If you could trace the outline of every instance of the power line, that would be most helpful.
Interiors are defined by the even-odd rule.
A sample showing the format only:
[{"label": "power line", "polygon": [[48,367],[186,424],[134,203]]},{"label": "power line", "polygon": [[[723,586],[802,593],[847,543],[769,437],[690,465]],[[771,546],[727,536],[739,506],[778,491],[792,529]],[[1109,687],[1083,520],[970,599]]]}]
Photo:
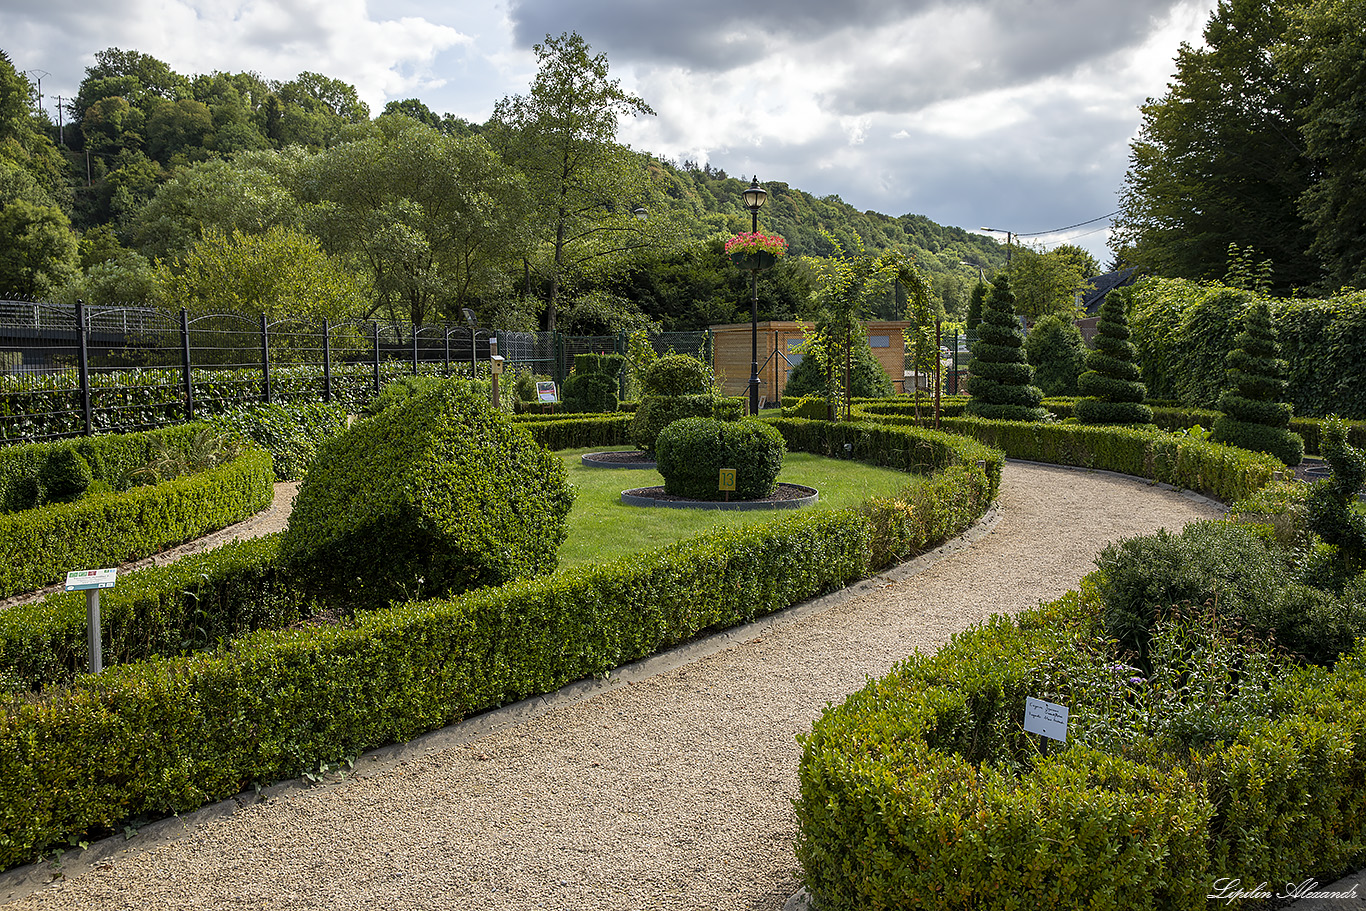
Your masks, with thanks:
[{"label": "power line", "polygon": [[1119,209],[1114,212],[1079,223],[1061,228],[1045,231],[1025,233],[1015,233],[1014,237],[1022,237],[1039,236],[1058,233],[1091,224],[1100,221],[1112,218],[1119,213]]}]

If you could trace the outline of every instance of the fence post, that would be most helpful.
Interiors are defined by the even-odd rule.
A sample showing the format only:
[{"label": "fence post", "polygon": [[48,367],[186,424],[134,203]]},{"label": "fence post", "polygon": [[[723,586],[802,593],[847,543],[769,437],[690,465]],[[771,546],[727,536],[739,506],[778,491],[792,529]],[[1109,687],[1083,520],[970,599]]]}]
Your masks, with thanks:
[{"label": "fence post", "polygon": [[444,348],[444,376],[450,376],[450,331],[449,327],[443,324]]},{"label": "fence post", "polygon": [[84,422],[84,435],[91,436],[93,429],[91,395],[89,376],[88,349],[86,326],[85,305],[79,298],[76,302],[76,313],[78,340],[78,358],[81,404]]},{"label": "fence post", "polygon": [[263,312],[260,318],[261,342],[261,357],[263,380],[263,401],[268,405],[271,400],[271,388],[269,370],[267,315]]},{"label": "fence post", "polygon": [[332,388],[330,364],[330,320],[324,316],[323,321],[323,337],[324,401],[330,403],[332,399]]},{"label": "fence post", "polygon": [[418,341],[418,333],[419,329],[418,325],[414,322],[412,336],[412,372],[414,376],[418,375],[418,364],[419,360]]},{"label": "fence post", "polygon": [[183,383],[185,396],[186,418],[189,422],[194,420],[194,406],[192,384],[191,357],[187,309],[182,307],[180,314],[181,346],[183,375]]},{"label": "fence post", "polygon": [[379,326],[377,321],[372,322],[373,336],[373,349],[374,391],[377,396],[380,390],[381,384],[380,347],[379,349],[380,337]]}]

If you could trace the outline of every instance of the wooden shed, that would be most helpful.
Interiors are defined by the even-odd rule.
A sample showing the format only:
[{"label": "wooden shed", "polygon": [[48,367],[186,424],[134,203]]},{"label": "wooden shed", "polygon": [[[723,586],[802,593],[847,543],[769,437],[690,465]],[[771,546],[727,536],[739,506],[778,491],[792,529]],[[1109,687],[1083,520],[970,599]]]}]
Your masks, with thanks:
[{"label": "wooden shed", "polygon": [[[761,401],[770,404],[779,402],[791,372],[802,359],[797,351],[812,323],[801,321],[765,321],[758,324],[758,355]],[[751,352],[751,323],[710,326],[713,342],[713,366],[717,379],[727,395],[746,396],[752,367]],[[896,393],[904,392],[905,332],[910,324],[904,321],[872,321],[864,323],[873,353],[891,380]]]}]

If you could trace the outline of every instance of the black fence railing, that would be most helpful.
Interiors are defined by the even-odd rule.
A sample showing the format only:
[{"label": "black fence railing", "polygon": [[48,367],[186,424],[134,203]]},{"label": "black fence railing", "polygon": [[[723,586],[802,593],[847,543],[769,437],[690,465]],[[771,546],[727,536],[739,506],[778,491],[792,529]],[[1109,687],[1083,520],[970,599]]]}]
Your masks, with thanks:
[{"label": "black fence railing", "polygon": [[[236,405],[276,401],[336,401],[360,406],[388,382],[404,374],[487,375],[494,340],[507,368],[564,381],[578,352],[627,353],[627,335],[583,337],[541,332],[516,332],[452,323],[421,326],[383,321],[315,321],[233,313],[176,313],[151,308],[66,306],[30,301],[0,301],[0,441],[48,439],[106,431],[145,429],[221,412]],[[709,332],[656,334],[649,339],[656,352],[677,351],[712,360]]]}]

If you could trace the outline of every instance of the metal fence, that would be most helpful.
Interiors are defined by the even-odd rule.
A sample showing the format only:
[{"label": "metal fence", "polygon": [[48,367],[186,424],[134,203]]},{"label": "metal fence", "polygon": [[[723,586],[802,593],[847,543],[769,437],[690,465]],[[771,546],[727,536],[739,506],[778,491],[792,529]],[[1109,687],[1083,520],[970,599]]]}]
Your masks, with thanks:
[{"label": "metal fence", "polygon": [[[510,331],[452,323],[420,326],[386,321],[273,320],[262,314],[173,312],[143,307],[66,306],[41,302],[0,300],[0,441],[32,440],[161,426],[251,403],[281,401],[365,402],[386,383],[403,375],[488,375],[494,340],[507,368],[564,381],[577,353],[627,353],[627,335],[588,337]],[[649,338],[655,351],[697,354],[710,364],[710,332],[662,333]]]}]

